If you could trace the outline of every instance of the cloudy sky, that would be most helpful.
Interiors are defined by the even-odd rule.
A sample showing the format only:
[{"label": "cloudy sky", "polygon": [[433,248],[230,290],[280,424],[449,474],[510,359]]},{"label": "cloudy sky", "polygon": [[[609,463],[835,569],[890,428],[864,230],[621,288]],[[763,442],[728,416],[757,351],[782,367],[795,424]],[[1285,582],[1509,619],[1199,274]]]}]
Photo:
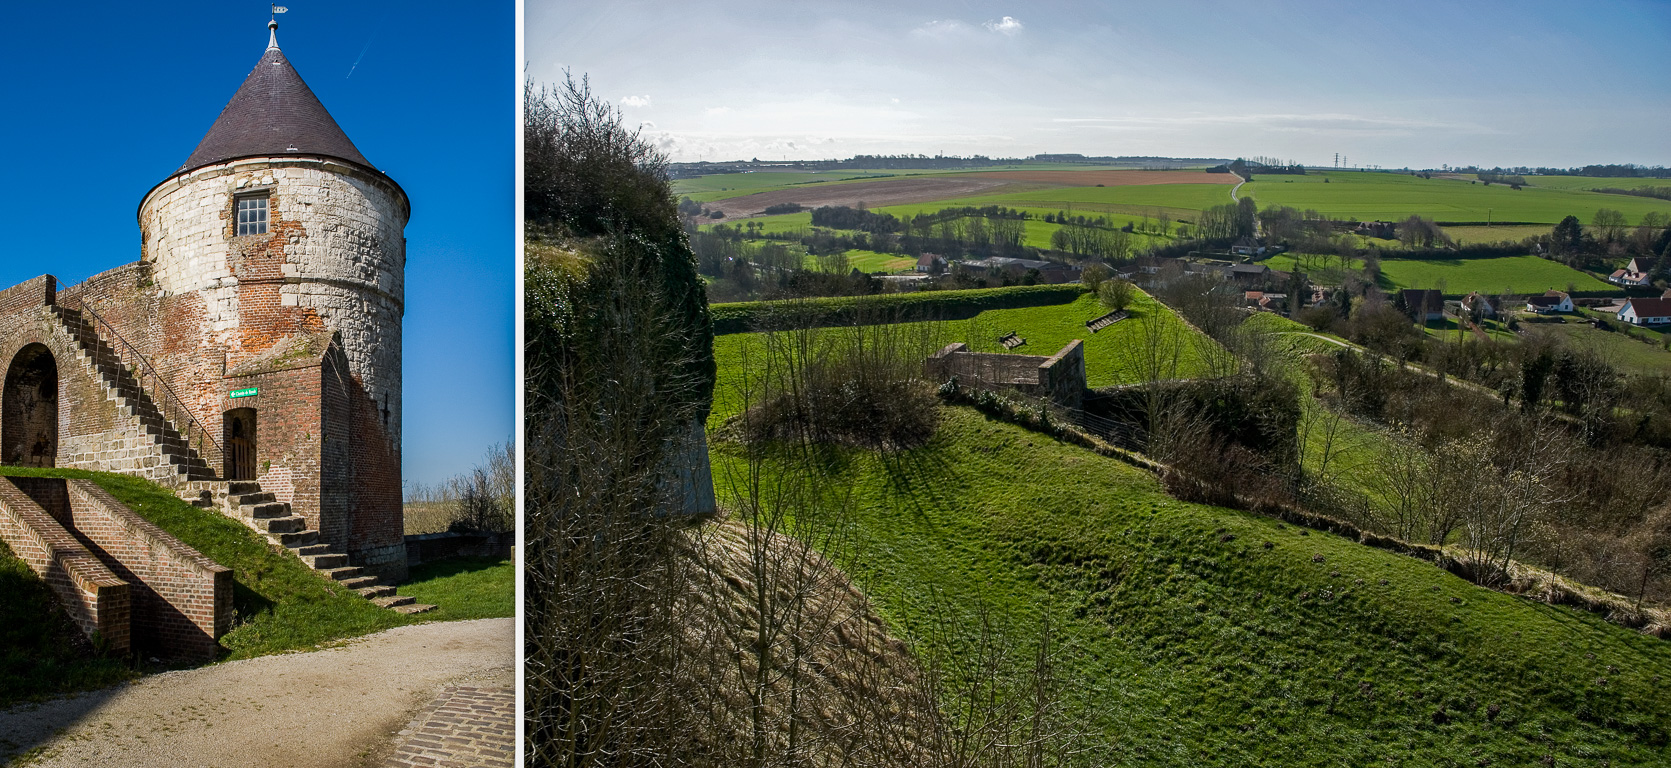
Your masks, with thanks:
[{"label": "cloudy sky", "polygon": [[1671,2],[1196,2],[608,2],[529,0],[525,7],[526,73],[540,83],[561,79],[564,68],[583,75],[678,160],[822,158],[868,153],[1027,155],[1043,152],[1218,157],[1266,155],[1326,166],[1340,152],[1354,165],[1435,167],[1450,164],[1566,166],[1596,162],[1671,163]]}]

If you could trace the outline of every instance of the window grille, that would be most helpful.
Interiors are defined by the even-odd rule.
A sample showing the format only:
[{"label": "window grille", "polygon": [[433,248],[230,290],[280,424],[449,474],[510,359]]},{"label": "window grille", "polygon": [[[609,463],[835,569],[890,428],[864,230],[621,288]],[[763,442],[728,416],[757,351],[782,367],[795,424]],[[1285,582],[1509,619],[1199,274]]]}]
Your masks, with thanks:
[{"label": "window grille", "polygon": [[236,235],[241,236],[266,234],[268,230],[268,196],[260,196],[242,197],[237,199],[237,216]]}]

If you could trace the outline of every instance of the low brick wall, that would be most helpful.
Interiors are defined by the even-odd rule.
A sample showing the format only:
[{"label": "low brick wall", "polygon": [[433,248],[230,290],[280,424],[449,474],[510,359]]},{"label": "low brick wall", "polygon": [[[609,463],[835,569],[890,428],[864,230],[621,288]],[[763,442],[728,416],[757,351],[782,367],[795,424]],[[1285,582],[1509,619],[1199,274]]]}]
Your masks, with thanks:
[{"label": "low brick wall", "polygon": [[72,534],[8,478],[0,477],[0,538],[50,586],[62,607],[89,638],[99,638],[111,652],[125,653],[130,649],[131,585],[115,574]]},{"label": "low brick wall", "polygon": [[405,537],[406,558],[409,567],[423,563],[457,557],[510,557],[514,551],[515,533],[509,532],[488,534],[443,532],[439,533],[409,535]]},{"label": "low brick wall", "polygon": [[65,480],[73,530],[87,541],[111,570],[132,584],[132,613],[131,642],[135,650],[163,657],[198,660],[212,659],[218,651],[217,639],[232,628],[233,573],[166,532],[135,514],[90,480]]},{"label": "low brick wall", "polygon": [[44,275],[0,291],[0,315],[14,312],[33,309],[54,303],[56,288],[56,278],[51,275]]}]

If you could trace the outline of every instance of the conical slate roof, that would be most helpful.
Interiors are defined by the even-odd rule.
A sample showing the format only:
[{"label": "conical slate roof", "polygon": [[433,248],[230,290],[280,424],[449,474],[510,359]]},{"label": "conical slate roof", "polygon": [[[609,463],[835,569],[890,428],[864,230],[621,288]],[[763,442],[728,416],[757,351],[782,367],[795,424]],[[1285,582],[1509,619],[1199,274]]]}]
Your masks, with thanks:
[{"label": "conical slate roof", "polygon": [[347,161],[376,170],[357,149],[280,51],[275,39],[196,148],[177,172],[181,173],[240,157],[299,155],[324,156]]}]

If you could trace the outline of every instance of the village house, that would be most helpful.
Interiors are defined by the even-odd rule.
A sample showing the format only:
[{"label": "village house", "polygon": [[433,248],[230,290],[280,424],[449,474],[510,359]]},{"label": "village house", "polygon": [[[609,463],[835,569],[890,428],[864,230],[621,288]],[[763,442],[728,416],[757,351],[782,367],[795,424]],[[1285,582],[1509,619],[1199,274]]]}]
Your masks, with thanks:
[{"label": "village house", "polygon": [[1462,299],[1459,304],[1461,311],[1472,316],[1477,313],[1480,318],[1495,318],[1497,314],[1496,302],[1492,299],[1477,292],[1472,292]]},{"label": "village house", "polygon": [[916,272],[934,275],[945,273],[947,266],[947,261],[942,255],[930,253],[924,253],[919,256],[915,268]]},{"label": "village house", "polygon": [[1551,290],[1540,296],[1534,296],[1527,299],[1526,310],[1539,314],[1570,313],[1574,311],[1572,300],[1568,294],[1560,291]]},{"label": "village house", "polygon": [[1399,299],[1407,315],[1417,322],[1425,322],[1444,319],[1444,300],[1441,292],[1434,289],[1406,289],[1399,292]]},{"label": "village house", "polygon": [[1639,326],[1671,324],[1671,298],[1629,298],[1617,313],[1617,318],[1620,322]]}]

